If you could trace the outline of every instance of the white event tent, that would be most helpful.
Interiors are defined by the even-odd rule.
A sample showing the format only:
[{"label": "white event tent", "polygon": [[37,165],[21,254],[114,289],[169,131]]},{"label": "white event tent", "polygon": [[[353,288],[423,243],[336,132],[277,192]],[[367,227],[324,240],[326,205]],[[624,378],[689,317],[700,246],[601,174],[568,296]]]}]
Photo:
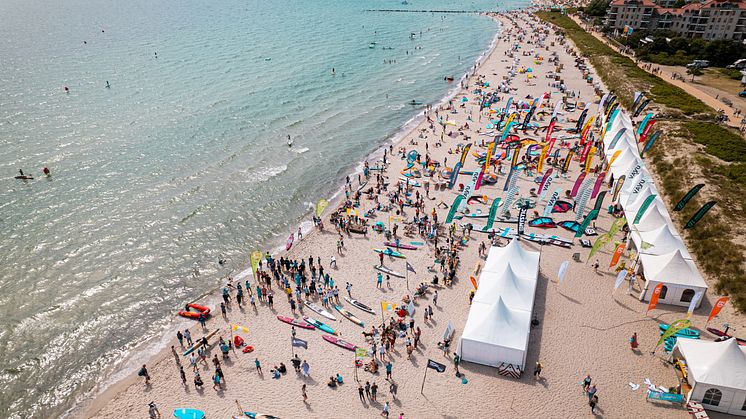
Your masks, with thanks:
[{"label": "white event tent", "polygon": [[492,247],[480,275],[478,289],[473,299],[468,318],[458,345],[457,353],[461,356],[462,360],[495,367],[501,370],[516,371],[523,371],[525,367],[534,301],[539,269],[540,253],[524,250],[517,239],[513,239],[505,248]]}]

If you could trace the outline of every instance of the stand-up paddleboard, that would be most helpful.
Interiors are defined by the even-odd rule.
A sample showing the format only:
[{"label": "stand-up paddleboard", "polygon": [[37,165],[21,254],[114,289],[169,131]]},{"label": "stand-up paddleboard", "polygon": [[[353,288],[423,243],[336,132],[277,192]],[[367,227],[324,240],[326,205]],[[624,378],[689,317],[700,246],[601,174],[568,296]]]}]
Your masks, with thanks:
[{"label": "stand-up paddleboard", "polygon": [[343,348],[351,351],[355,351],[357,347],[357,346],[334,336],[324,335],[323,334],[323,339],[331,343]]},{"label": "stand-up paddleboard", "polygon": [[462,218],[475,219],[484,218],[488,218],[490,214],[485,213],[477,212],[476,213],[462,214],[461,215]]},{"label": "stand-up paddleboard", "polygon": [[421,187],[421,185],[419,182],[406,178],[408,177],[402,176],[398,178],[400,179],[399,180],[405,183],[405,185],[407,185],[415,187]]},{"label": "stand-up paddleboard", "polygon": [[318,314],[319,314],[331,320],[335,320],[336,321],[337,319],[333,314],[322,307],[313,302],[309,301],[305,301],[304,304],[310,309]]},{"label": "stand-up paddleboard", "polygon": [[359,186],[357,190],[357,192],[360,192],[368,183],[367,179],[366,181],[365,181],[361,184]]},{"label": "stand-up paddleboard", "polygon": [[406,277],[402,274],[386,267],[381,265],[374,265],[374,268],[381,272],[388,274],[395,277],[403,278]]},{"label": "stand-up paddleboard", "polygon": [[401,244],[401,243],[397,246],[398,245],[394,242],[384,242],[384,245],[390,247],[399,249],[410,250],[416,250],[419,248],[418,247],[411,245]]},{"label": "stand-up paddleboard", "polygon": [[205,413],[199,410],[190,408],[180,408],[174,410],[174,417],[181,419],[202,419],[205,417]]},{"label": "stand-up paddleboard", "polygon": [[294,235],[295,234],[291,233],[287,240],[286,245],[286,252],[288,249],[289,251],[292,246],[294,242]]},{"label": "stand-up paddleboard", "polygon": [[284,316],[279,315],[278,314],[277,319],[288,324],[298,327],[311,330],[315,329],[316,328],[312,325],[302,320],[299,320]]},{"label": "stand-up paddleboard", "polygon": [[362,321],[347,310],[339,306],[335,305],[334,308],[341,314],[349,320],[354,323],[362,327],[364,327],[364,322]]},{"label": "stand-up paddleboard", "polygon": [[303,319],[308,323],[312,325],[318,329],[323,331],[329,333],[336,335],[337,333],[334,329],[323,323],[313,318],[304,315]]},{"label": "stand-up paddleboard", "polygon": [[277,416],[253,412],[244,412],[244,415],[249,418],[254,419],[281,419]]},{"label": "stand-up paddleboard", "polygon": [[381,253],[387,256],[390,256],[398,258],[406,259],[406,256],[399,252],[393,250],[389,248],[385,249],[372,249],[377,253]]},{"label": "stand-up paddleboard", "polygon": [[[202,346],[202,340],[201,338],[196,341],[196,343],[189,348],[184,352],[183,351],[183,356],[186,356],[190,354],[198,349]],[[207,335],[206,338],[209,342],[209,339],[213,337],[219,330],[217,329]]]},{"label": "stand-up paddleboard", "polygon": [[355,307],[363,311],[374,315],[376,314],[374,310],[368,306],[362,303],[355,299],[348,297],[344,297],[345,300]]},{"label": "stand-up paddleboard", "polygon": [[[685,337],[699,339],[700,335],[699,331],[690,328],[686,328],[678,331],[673,336],[681,337]],[[661,336],[668,329],[670,325],[661,323],[659,326]]]},{"label": "stand-up paddleboard", "polygon": [[[711,333],[716,335],[717,336],[722,337],[733,338],[733,336],[725,332],[715,328],[707,327],[706,330]],[[742,346],[746,346],[746,340],[737,337],[735,338],[738,344]]]}]

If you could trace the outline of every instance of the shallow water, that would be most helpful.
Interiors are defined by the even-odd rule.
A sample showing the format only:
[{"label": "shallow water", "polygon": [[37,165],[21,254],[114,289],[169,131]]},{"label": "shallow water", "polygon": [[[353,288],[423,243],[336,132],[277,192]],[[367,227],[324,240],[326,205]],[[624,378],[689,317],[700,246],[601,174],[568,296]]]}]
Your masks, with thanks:
[{"label": "shallow water", "polygon": [[[334,193],[340,180],[419,111],[404,103],[414,98],[433,103],[454,87],[442,80],[445,75],[461,76],[492,41],[497,28],[491,20],[477,15],[364,12],[364,8],[411,8],[496,10],[524,4],[446,0],[400,2],[294,1],[271,2],[226,0],[222,2],[73,0],[63,2],[7,0],[0,3],[0,197],[0,417],[52,417],[66,411],[120,367],[129,354],[148,339],[163,335],[179,306],[216,288],[222,277],[245,269],[249,251],[284,239],[306,214],[312,202]],[[38,177],[27,182],[12,179],[19,168]],[[51,168],[52,178],[38,178],[43,166]],[[291,150],[285,144],[286,134],[295,140]]]}]

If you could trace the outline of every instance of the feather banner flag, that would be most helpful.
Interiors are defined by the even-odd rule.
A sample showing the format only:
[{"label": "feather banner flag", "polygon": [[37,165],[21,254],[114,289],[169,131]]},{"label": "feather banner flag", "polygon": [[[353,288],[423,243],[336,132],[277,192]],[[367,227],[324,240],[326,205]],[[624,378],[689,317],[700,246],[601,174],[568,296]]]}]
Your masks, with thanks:
[{"label": "feather banner flag", "polygon": [[713,318],[717,316],[722,309],[729,300],[731,298],[727,297],[721,297],[716,303],[713,307],[708,318],[707,323],[709,323]]},{"label": "feather banner flag", "polygon": [[597,210],[592,210],[586,217],[578,230],[578,232],[576,232],[574,238],[578,238],[582,237],[591,221],[598,215],[599,211]]},{"label": "feather banner flag", "polygon": [[658,196],[654,194],[650,194],[644,201],[638,210],[636,215],[633,221],[633,225],[634,225],[638,224],[644,214],[651,204],[655,199]]},{"label": "feather banner flag", "polygon": [[706,184],[702,183],[696,185],[689,190],[681,199],[676,205],[673,210],[676,211],[681,211],[692,198],[698,193],[701,188]]},{"label": "feather banner flag", "polygon": [[716,201],[709,201],[700,208],[691,218],[686,224],[683,229],[693,228],[704,216],[716,203]]},{"label": "feather banner flag", "polygon": [[658,283],[654,289],[647,309],[646,311],[646,315],[650,310],[654,310],[656,308],[663,285],[663,283]]},{"label": "feather banner flag", "polygon": [[604,234],[596,239],[588,256],[586,263],[593,257],[595,253],[599,250],[605,245],[610,242],[611,238],[608,234]]},{"label": "feather banner flag", "polygon": [[565,278],[569,265],[569,261],[564,261],[560,266],[558,273],[558,279],[560,284],[562,284]]},{"label": "feather banner flag", "polygon": [[616,266],[620,259],[624,251],[626,246],[625,243],[620,243],[616,248],[613,255],[609,266],[610,268]]},{"label": "feather banner flag", "polygon": [[486,225],[484,228],[484,231],[488,231],[491,229],[497,214],[497,211],[500,204],[501,198],[495,198],[490,208],[488,217]]},{"label": "feather banner flag", "polygon": [[257,276],[257,271],[259,267],[260,262],[262,258],[262,254],[260,250],[256,250],[250,254],[250,263],[252,271],[252,273],[255,279]]},{"label": "feather banner flag", "polygon": [[319,217],[321,216],[324,210],[328,207],[329,203],[326,199],[321,199],[317,202],[316,209],[316,216]]},{"label": "feather banner flag", "polygon": [[617,276],[614,287],[615,290],[619,288],[626,278],[628,272],[626,269],[622,269]]},{"label": "feather banner flag", "polygon": [[241,326],[235,324],[231,324],[231,330],[234,331],[241,331],[245,333],[249,333],[249,329],[247,327]]},{"label": "feather banner flag", "polygon": [[687,310],[687,314],[686,319],[690,318],[694,311],[697,305],[701,299],[703,295],[703,290],[699,290],[693,297]]},{"label": "feather banner flag", "polygon": [[457,195],[452,204],[446,219],[446,224],[450,224],[455,216],[458,209],[464,199],[463,195]]},{"label": "feather banner flag", "polygon": [[656,347],[662,343],[668,338],[675,335],[678,332],[691,326],[691,321],[687,319],[680,319],[682,320],[677,320],[671,323],[666,330],[661,336],[657,342]]},{"label": "feather banner flag", "polygon": [[574,198],[577,194],[580,187],[586,176],[585,172],[581,172],[576,180],[572,189],[571,190],[571,196]]}]

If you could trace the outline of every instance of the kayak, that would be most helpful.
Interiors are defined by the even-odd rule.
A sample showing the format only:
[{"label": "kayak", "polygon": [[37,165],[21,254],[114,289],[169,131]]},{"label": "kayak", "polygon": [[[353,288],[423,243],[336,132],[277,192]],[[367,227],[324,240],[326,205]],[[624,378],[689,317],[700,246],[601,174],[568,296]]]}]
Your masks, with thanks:
[{"label": "kayak", "polygon": [[374,310],[368,306],[362,303],[355,299],[348,297],[344,297],[345,300],[355,307],[370,314],[376,315],[374,314],[376,314]]},{"label": "kayak", "polygon": [[[196,343],[189,348],[184,352],[183,351],[183,356],[186,356],[190,354],[201,347],[202,345],[202,340],[201,338],[196,341]],[[204,337],[209,341],[209,339],[213,337],[218,331],[218,329],[217,329],[212,332],[208,334],[208,335]]]},{"label": "kayak", "polygon": [[278,314],[277,319],[288,324],[298,327],[311,330],[315,329],[316,328],[312,325],[302,320],[299,320],[284,316],[279,315]]},{"label": "kayak", "polygon": [[376,253],[380,253],[385,255],[394,257],[399,258],[406,259],[406,256],[405,256],[401,253],[393,250],[389,248],[385,249],[373,249]]},{"label": "kayak", "polygon": [[332,313],[328,311],[316,304],[310,301],[305,301],[304,303],[308,308],[317,313],[331,320],[335,320],[336,321],[337,319]]},{"label": "kayak", "polygon": [[399,249],[410,250],[416,250],[419,248],[418,247],[411,245],[401,244],[401,243],[397,246],[398,245],[394,242],[384,242],[385,246]]},{"label": "kayak", "polygon": [[[177,313],[179,315],[186,318],[198,319],[202,313],[206,317],[210,315],[211,310],[209,307],[196,304],[192,303],[186,304],[187,310],[182,310]],[[196,310],[196,312],[190,310],[192,309]]]},{"label": "kayak", "polygon": [[294,240],[294,235],[295,234],[291,233],[287,240],[286,245],[286,251],[291,249],[290,248],[292,247]]},{"label": "kayak", "polygon": [[323,339],[331,343],[343,348],[351,351],[355,351],[357,347],[357,346],[334,336],[324,335],[323,334]]},{"label": "kayak", "polygon": [[347,310],[339,306],[335,305],[334,308],[341,314],[349,320],[354,323],[362,327],[364,327],[364,322],[359,319],[350,312]]},{"label": "kayak", "polygon": [[202,419],[206,416],[204,412],[196,409],[186,408],[178,408],[180,409],[175,409],[173,414],[175,418],[182,419]]},{"label": "kayak", "polygon": [[[727,337],[732,338],[733,336],[722,331],[718,329],[707,327],[709,328],[706,328],[707,331],[720,337]],[[746,340],[739,338],[735,338],[738,344],[742,346],[746,346]]]},{"label": "kayak", "polygon": [[314,326],[320,330],[336,335],[336,331],[327,325],[313,318],[304,315],[303,319],[308,323]]},{"label": "kayak", "polygon": [[388,268],[384,266],[374,265],[374,268],[381,272],[388,274],[395,277],[403,278],[406,277],[402,274]]},{"label": "kayak", "polygon": [[[700,336],[700,332],[690,328],[686,328],[680,330],[675,333],[675,336],[684,337],[689,337],[699,339]],[[669,327],[669,325],[661,323],[659,326],[662,335]]]}]

